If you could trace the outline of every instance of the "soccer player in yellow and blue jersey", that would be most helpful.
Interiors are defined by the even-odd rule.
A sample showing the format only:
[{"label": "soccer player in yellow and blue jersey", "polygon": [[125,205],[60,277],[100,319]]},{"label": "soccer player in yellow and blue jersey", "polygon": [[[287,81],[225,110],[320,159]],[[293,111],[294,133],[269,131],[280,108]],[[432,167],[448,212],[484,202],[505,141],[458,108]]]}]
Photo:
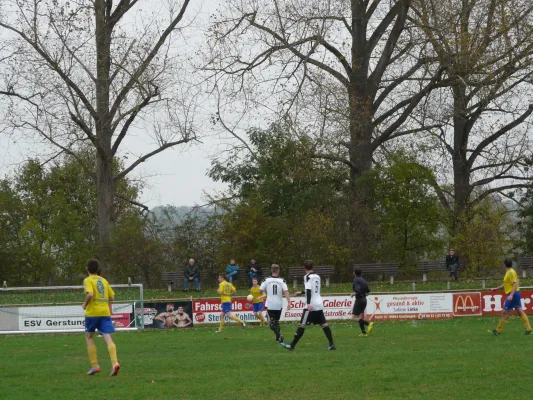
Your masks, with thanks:
[{"label": "soccer player in yellow and blue jersey", "polygon": [[258,284],[258,279],[253,277],[252,282],[252,286],[249,291],[253,298],[252,303],[253,301],[253,312],[254,316],[260,320],[260,326],[263,326],[265,322],[263,315],[264,305],[264,297],[261,292],[260,286]]},{"label": "soccer player in yellow and blue jersey", "polygon": [[95,331],[97,330],[102,334],[107,346],[112,365],[111,376],[115,376],[119,373],[120,366],[117,359],[117,354],[116,347],[110,336],[115,330],[112,322],[110,308],[110,301],[114,300],[115,293],[105,278],[97,275],[99,268],[99,264],[98,260],[87,260],[87,271],[89,275],[84,281],[84,288],[86,297],[82,307],[85,311],[85,327],[87,348],[89,359],[91,364],[91,368],[87,374],[92,376],[100,371],[100,367],[97,357],[97,352],[94,340]]},{"label": "soccer player in yellow and blue jersey", "polygon": [[246,326],[245,322],[236,316],[232,315],[231,302],[231,296],[237,291],[233,284],[227,281],[225,274],[221,273],[218,278],[220,283],[217,291],[221,296],[221,302],[222,310],[220,316],[220,324],[219,329],[215,332],[219,333],[222,332],[224,325],[224,319],[226,315],[231,319],[241,324],[244,329]]},{"label": "soccer player in yellow and blue jersey", "polygon": [[522,309],[521,298],[521,294],[518,282],[518,278],[516,272],[512,267],[512,260],[507,258],[504,262],[506,269],[506,273],[503,280],[503,284],[495,288],[491,289],[491,291],[496,291],[503,288],[506,294],[506,298],[498,326],[495,330],[489,330],[488,332],[494,335],[500,335],[503,328],[512,310],[516,309],[517,313],[519,314],[520,318],[526,329],[525,335],[532,335],[532,330],[527,316]]}]

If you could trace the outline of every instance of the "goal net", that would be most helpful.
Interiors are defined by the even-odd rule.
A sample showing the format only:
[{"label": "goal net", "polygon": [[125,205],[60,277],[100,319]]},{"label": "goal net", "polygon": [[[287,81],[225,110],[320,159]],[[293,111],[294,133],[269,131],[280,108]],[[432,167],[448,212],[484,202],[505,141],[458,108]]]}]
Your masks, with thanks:
[{"label": "goal net", "polygon": [[[51,286],[49,287],[36,287],[0,288],[0,334],[72,332],[84,332],[85,311],[81,308],[85,298],[83,286]],[[111,305],[111,317],[116,330],[129,330],[144,329],[143,284],[116,284],[111,286],[115,293],[115,300]]]}]

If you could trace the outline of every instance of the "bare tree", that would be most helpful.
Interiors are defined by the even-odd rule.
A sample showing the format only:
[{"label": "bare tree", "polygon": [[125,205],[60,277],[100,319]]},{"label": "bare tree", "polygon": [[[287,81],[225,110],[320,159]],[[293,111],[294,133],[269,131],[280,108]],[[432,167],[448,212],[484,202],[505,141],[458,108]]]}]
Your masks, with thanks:
[{"label": "bare tree", "polygon": [[408,20],[414,0],[357,0],[343,1],[295,0],[287,2],[276,0],[227,0],[222,12],[215,17],[211,30],[212,50],[206,69],[212,71],[217,87],[222,87],[232,94],[244,91],[244,97],[251,102],[275,99],[273,108],[283,117],[298,120],[308,136],[315,136],[317,147],[314,156],[344,164],[349,170],[351,186],[351,198],[353,206],[352,231],[362,226],[355,209],[367,209],[371,202],[370,196],[358,182],[360,177],[372,168],[374,153],[387,141],[434,127],[423,124],[415,126],[409,124],[409,116],[429,92],[441,84],[442,69],[432,68],[432,62],[436,60],[420,30]]},{"label": "bare tree", "polygon": [[[107,261],[106,252],[114,219],[115,185],[145,161],[163,151],[195,139],[193,120],[194,102],[175,93],[188,93],[183,88],[184,80],[180,78],[180,54],[170,46],[181,37],[190,0],[171,0],[156,3],[138,0],[81,0],[77,1],[47,0],[4,0],[0,9],[0,40],[12,51],[12,57],[6,60],[0,91],[8,115],[4,122],[17,134],[30,130],[38,133],[45,141],[75,157],[73,150],[79,142],[88,142],[95,148],[97,172],[94,180],[97,186],[99,238],[102,260]],[[133,127],[150,135],[154,140],[153,148],[140,155],[122,170],[117,172],[114,161]],[[141,5],[152,8],[151,12],[140,10]]]},{"label": "bare tree", "polygon": [[416,10],[415,23],[423,28],[438,57],[441,68],[445,70],[450,86],[444,90],[433,92],[426,106],[426,119],[433,119],[435,124],[440,126],[434,135],[446,149],[447,158],[442,163],[453,166],[453,191],[447,196],[441,191],[441,202],[453,214],[452,235],[456,233],[464,212],[494,192],[508,197],[512,191],[530,185],[533,178],[528,168],[532,155],[530,122],[533,109],[531,94],[533,74],[533,3],[526,0],[456,0],[445,2],[434,0],[421,0]]}]

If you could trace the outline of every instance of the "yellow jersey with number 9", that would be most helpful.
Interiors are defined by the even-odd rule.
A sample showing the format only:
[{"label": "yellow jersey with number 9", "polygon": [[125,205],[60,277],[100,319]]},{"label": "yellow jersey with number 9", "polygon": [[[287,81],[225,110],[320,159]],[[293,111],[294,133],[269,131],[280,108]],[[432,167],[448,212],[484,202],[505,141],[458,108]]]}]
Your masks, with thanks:
[{"label": "yellow jersey with number 9", "polygon": [[110,310],[109,301],[115,294],[106,279],[97,275],[91,275],[84,279],[84,285],[85,293],[93,293],[93,296],[86,307],[85,316],[90,317],[111,316]]},{"label": "yellow jersey with number 9", "polygon": [[224,303],[231,302],[231,293],[235,292],[236,288],[229,282],[225,281],[224,281],[219,284],[219,289],[221,296],[221,303]]}]

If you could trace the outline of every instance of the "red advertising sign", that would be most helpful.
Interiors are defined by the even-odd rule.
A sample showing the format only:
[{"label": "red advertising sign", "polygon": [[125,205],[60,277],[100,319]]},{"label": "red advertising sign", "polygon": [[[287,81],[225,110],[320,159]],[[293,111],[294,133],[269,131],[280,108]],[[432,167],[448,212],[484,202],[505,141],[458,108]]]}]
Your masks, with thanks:
[{"label": "red advertising sign", "polygon": [[[207,300],[197,300],[193,301],[193,323],[220,323],[221,304],[219,299],[209,299]],[[253,304],[245,299],[233,299],[231,303],[232,305],[232,313],[241,319],[247,322],[250,321],[257,321],[252,311],[253,309]],[[227,317],[225,321],[228,321]]]},{"label": "red advertising sign", "polygon": [[[485,292],[481,294],[482,302],[482,315],[496,315],[500,314],[503,309],[503,305],[506,298],[505,293],[501,292]],[[533,314],[533,290],[521,290],[521,298],[522,308],[525,313],[529,314]]]},{"label": "red advertising sign", "polygon": [[477,292],[470,292],[466,293],[453,293],[453,312],[454,316],[478,316],[482,315],[481,300],[481,293]]},{"label": "red advertising sign", "polygon": [[126,328],[130,327],[131,319],[131,314],[129,313],[124,313],[120,314],[112,314],[111,318],[116,329],[117,328]]}]

